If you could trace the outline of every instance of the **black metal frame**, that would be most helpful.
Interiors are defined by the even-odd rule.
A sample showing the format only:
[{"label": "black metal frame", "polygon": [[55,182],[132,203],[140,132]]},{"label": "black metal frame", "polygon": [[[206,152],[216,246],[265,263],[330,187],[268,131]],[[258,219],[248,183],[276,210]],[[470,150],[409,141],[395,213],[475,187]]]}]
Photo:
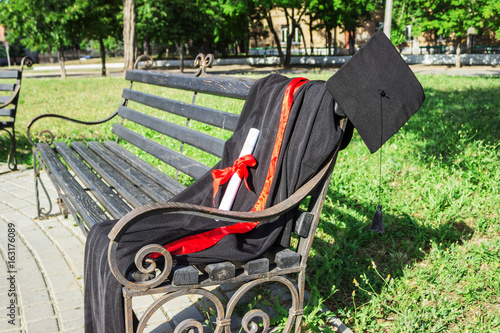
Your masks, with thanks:
[{"label": "black metal frame", "polygon": [[7,160],[7,165],[11,171],[17,170],[17,156],[16,149],[15,126],[15,121],[17,110],[19,97],[20,93],[23,70],[24,70],[24,65],[30,67],[33,65],[33,61],[30,57],[26,56],[21,60],[20,70],[18,70],[17,79],[13,92],[10,98],[2,104],[0,106],[0,111],[10,106],[14,107],[13,108],[13,114],[10,121],[7,121],[3,123],[0,120],[0,129],[8,133],[10,138],[10,145],[9,152]]}]

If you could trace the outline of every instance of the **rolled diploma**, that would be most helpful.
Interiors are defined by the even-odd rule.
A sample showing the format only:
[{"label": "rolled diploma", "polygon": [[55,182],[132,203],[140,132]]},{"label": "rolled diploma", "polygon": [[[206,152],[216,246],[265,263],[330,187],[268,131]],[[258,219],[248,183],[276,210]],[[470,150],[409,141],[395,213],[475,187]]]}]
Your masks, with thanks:
[{"label": "rolled diploma", "polygon": [[[242,179],[241,179],[236,172],[229,181],[219,207],[219,209],[228,211],[231,210],[234,201]],[[251,128],[248,134],[241,151],[239,157],[242,157],[253,153],[260,131],[255,128]]]}]

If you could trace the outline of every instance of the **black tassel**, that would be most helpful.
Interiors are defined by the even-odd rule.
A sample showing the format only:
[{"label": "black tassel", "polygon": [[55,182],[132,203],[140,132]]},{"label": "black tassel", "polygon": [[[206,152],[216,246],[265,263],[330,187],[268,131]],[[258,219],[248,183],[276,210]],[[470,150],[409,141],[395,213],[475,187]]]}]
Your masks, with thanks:
[{"label": "black tassel", "polygon": [[376,212],[375,213],[372,223],[370,227],[370,230],[378,233],[385,233],[385,228],[383,222],[382,205],[378,205],[378,208]]}]

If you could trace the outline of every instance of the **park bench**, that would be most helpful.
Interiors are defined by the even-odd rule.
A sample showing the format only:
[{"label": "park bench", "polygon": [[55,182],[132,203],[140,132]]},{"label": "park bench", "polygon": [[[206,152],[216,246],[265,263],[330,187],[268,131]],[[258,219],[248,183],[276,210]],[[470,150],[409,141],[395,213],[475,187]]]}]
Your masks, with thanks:
[{"label": "park bench", "polygon": [[[9,134],[10,138],[10,147],[7,160],[7,164],[10,170],[17,170],[16,142],[15,135],[15,123],[20,93],[23,70],[25,65],[31,67],[33,62],[31,58],[25,56],[21,61],[20,70],[12,69],[0,71],[0,80],[7,80],[9,83],[0,83],[0,92],[7,92],[7,94],[0,95],[0,130],[3,130]],[[15,83],[9,82],[11,81],[15,81]]]},{"label": "park bench", "polygon": [[[295,332],[300,331],[300,324],[303,314],[307,260],[329,184],[338,150],[316,175],[291,196],[273,207],[257,212],[235,212],[166,201],[186,187],[177,180],[187,175],[196,180],[211,168],[184,154],[188,148],[193,147],[219,158],[223,152],[224,140],[200,132],[200,128],[216,128],[215,132],[233,131],[238,119],[237,114],[197,105],[200,96],[213,95],[236,100],[245,100],[254,79],[209,75],[203,72],[211,65],[212,56],[199,55],[197,61],[200,66],[197,75],[179,74],[137,69],[127,71],[126,79],[130,81],[130,87],[123,90],[123,101],[116,111],[105,122],[116,116],[121,117],[121,122],[113,124],[113,132],[117,137],[116,141],[92,142],[53,143],[53,136],[47,131],[40,131],[39,137],[50,136],[50,142],[33,143],[35,183],[41,186],[40,169],[44,169],[55,186],[59,196],[57,201],[64,216],[70,213],[86,235],[91,225],[112,219],[120,219],[109,235],[110,241],[108,261],[115,277],[122,283],[126,309],[125,320],[128,333],[133,330],[132,302],[134,297],[144,295],[162,295],[145,312],[138,325],[137,332],[142,332],[151,316],[166,302],[176,297],[189,294],[205,297],[215,304],[217,332],[229,332],[231,317],[237,303],[252,288],[268,283],[278,283],[290,292],[292,303],[284,332],[289,332],[295,324]],[[303,211],[295,222],[295,232],[298,242],[294,249],[273,248],[266,256],[244,263],[218,262],[201,266],[173,266],[168,253],[163,247],[152,245],[141,250],[140,258],[145,258],[144,253],[160,252],[166,256],[165,267],[154,278],[143,281],[133,281],[122,275],[117,267],[115,255],[122,233],[145,211],[179,212],[200,215],[230,221],[261,221],[274,218],[299,206]],[[214,293],[202,288],[237,282],[244,283],[224,306]],[[147,92],[150,87],[183,90],[191,93],[192,103],[183,102]],[[177,141],[177,151],[138,133],[137,124],[165,138],[165,143],[172,139]],[[270,323],[269,316],[261,310],[254,310],[243,316],[242,325],[256,328],[251,323],[257,316],[267,328]],[[139,157],[149,154],[174,168],[170,176],[152,166]],[[151,114],[140,112],[146,105],[151,113],[162,112],[179,118],[183,126],[155,118]],[[185,320],[176,327],[180,331],[190,327],[200,327],[201,323],[194,320]],[[28,124],[28,138],[33,122],[49,116],[75,121],[59,115],[39,115]],[[51,212],[41,208],[37,190],[38,215],[46,215]],[[149,265],[143,272],[154,272],[155,265]],[[140,269],[144,263],[139,259],[136,263]],[[297,276],[296,282],[286,276]],[[124,147],[134,146],[130,151]]]},{"label": "park bench", "polygon": [[434,49],[433,53],[444,53],[446,49],[446,46],[444,45],[437,45],[433,46],[420,46],[420,55],[425,49],[429,55],[430,54],[432,49],[433,51]]},{"label": "park bench", "polygon": [[494,53],[498,53],[496,52],[500,51],[500,45],[477,45],[475,48],[476,52],[483,53],[489,53],[487,54]]}]

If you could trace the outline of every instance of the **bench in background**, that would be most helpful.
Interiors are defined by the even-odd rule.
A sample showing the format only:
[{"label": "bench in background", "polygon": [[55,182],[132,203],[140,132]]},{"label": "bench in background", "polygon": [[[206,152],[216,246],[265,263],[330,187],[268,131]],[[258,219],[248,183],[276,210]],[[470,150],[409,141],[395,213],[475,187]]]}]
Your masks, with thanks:
[{"label": "bench in background", "polygon": [[10,138],[10,146],[7,161],[8,167],[12,170],[17,170],[16,142],[15,135],[15,123],[20,93],[23,70],[25,65],[31,67],[33,63],[32,59],[28,57],[24,57],[21,62],[20,69],[12,69],[0,71],[0,91],[5,93],[0,96],[0,130],[3,130],[9,134]]}]

